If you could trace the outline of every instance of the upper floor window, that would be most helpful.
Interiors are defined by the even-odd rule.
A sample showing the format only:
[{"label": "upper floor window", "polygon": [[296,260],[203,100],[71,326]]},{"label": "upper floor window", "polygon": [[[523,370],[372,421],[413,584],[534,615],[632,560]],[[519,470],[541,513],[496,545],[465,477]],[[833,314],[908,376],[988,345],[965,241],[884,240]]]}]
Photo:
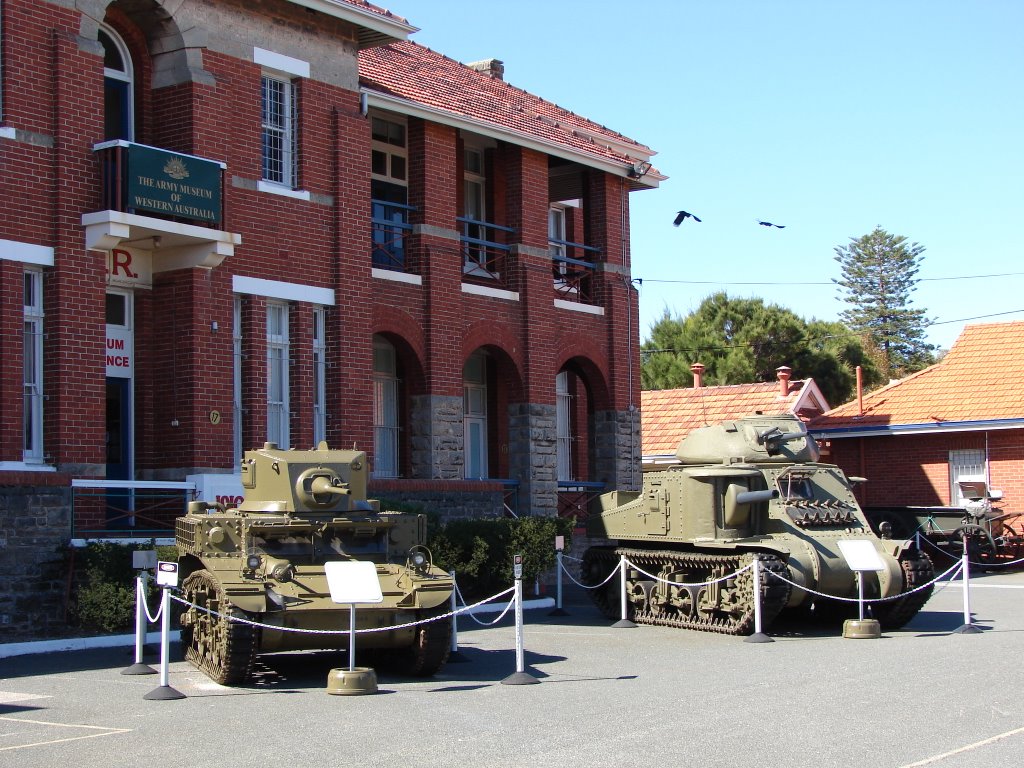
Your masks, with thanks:
[{"label": "upper floor window", "polygon": [[465,246],[464,273],[488,277],[493,276],[488,267],[488,256],[485,243],[487,239],[486,216],[486,183],[484,153],[482,149],[471,147],[466,147],[463,154],[464,169],[463,188],[463,206]]},{"label": "upper floor window", "polygon": [[24,272],[24,321],[23,354],[24,410],[23,423],[23,462],[42,462],[44,457],[42,436],[43,424],[43,391],[42,387],[43,365],[43,274],[41,270],[29,269]]},{"label": "upper floor window", "polygon": [[266,181],[294,189],[297,185],[297,135],[296,126],[297,104],[295,83],[291,80],[265,73],[262,77],[261,111],[262,133],[262,178]]},{"label": "upper floor window", "polygon": [[371,194],[373,233],[373,266],[388,269],[403,271],[405,267],[405,236],[408,230],[407,146],[406,127],[404,123],[378,117],[371,117],[372,152],[371,157]]},{"label": "upper floor window", "polygon": [[98,39],[104,50],[104,139],[109,140],[121,139],[131,141],[134,137],[134,105],[133,90],[134,79],[132,63],[127,47],[117,33],[108,27],[102,27],[98,33]]}]

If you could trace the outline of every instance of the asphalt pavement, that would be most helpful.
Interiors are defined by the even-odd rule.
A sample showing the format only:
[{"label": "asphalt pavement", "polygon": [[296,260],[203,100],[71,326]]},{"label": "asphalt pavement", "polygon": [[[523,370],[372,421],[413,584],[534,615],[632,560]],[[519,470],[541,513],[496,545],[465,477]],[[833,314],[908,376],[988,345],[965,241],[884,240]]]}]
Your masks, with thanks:
[{"label": "asphalt pavement", "polygon": [[1024,573],[990,573],[971,580],[972,624],[984,630],[977,634],[957,634],[963,622],[963,588],[956,582],[937,592],[909,626],[876,639],[843,639],[840,627],[778,621],[769,629],[775,642],[754,645],[735,637],[653,627],[612,628],[579,590],[566,591],[567,617],[550,616],[547,609],[527,611],[524,635],[526,670],[538,684],[502,684],[516,670],[515,630],[509,617],[487,628],[465,617],[459,619],[460,663],[450,663],[433,679],[402,679],[379,673],[379,693],[362,696],[327,695],[329,670],[347,665],[347,654],[284,654],[261,657],[253,684],[234,688],[218,686],[184,661],[169,664],[169,685],[186,696],[181,700],[153,701],[142,698],[159,686],[159,677],[121,675],[133,659],[129,647],[0,657],[0,768],[148,766],[378,766],[510,766],[588,768],[599,766],[747,766],[905,768],[920,766],[959,768],[1016,764],[1024,747],[1024,664]]}]

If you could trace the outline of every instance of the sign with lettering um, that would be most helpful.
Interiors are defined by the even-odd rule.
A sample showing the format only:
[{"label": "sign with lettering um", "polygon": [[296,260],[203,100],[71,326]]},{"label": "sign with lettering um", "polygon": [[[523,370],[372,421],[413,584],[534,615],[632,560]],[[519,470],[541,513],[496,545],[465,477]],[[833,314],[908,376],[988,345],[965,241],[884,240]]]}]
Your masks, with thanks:
[{"label": "sign with lettering um", "polygon": [[220,163],[188,155],[184,155],[141,145],[132,144],[127,147],[127,191],[129,207],[136,211],[145,211],[204,222],[219,222],[221,217],[221,167]]}]

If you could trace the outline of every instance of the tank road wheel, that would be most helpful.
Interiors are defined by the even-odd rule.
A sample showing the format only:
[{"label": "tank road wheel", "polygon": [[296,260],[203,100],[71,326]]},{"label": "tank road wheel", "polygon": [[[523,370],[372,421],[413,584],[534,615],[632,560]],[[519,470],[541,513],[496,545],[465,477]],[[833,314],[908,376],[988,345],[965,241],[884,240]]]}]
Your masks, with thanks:
[{"label": "tank road wheel", "polygon": [[[447,617],[415,626],[413,643],[409,646],[378,655],[385,667],[401,675],[416,677],[430,677],[441,669],[447,661],[451,649],[452,619]],[[446,605],[436,609],[418,612],[416,618],[421,621],[430,617],[446,613]]]},{"label": "tank road wheel", "polygon": [[182,597],[191,604],[181,617],[181,641],[187,659],[217,683],[225,685],[244,682],[249,677],[255,660],[258,636],[256,628],[248,624],[228,620],[227,616],[244,618],[245,614],[231,605],[221,586],[207,570],[199,570],[186,577],[182,584]]},{"label": "tank road wheel", "polygon": [[[883,603],[872,604],[872,612],[883,630],[898,629],[911,620],[920,610],[930,597],[934,588],[934,584],[904,597]],[[915,550],[908,550],[901,553],[899,560],[904,576],[903,592],[909,591],[932,580],[934,572],[932,562],[925,553]]]}]

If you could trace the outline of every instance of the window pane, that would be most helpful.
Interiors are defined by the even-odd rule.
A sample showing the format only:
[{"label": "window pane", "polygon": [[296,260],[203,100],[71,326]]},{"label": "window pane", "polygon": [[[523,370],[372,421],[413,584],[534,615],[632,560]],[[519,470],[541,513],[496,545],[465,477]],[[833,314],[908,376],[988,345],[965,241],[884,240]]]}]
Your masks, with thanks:
[{"label": "window pane", "polygon": [[402,180],[406,180],[406,160],[404,157],[397,155],[391,155],[391,177],[395,179]]}]

